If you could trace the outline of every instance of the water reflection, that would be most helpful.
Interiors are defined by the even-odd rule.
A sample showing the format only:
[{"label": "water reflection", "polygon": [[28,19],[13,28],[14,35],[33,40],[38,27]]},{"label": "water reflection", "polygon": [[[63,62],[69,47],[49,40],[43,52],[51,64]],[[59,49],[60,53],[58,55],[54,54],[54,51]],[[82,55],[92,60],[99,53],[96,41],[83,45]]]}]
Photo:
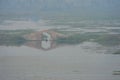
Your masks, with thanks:
[{"label": "water reflection", "polygon": [[53,49],[57,47],[56,42],[51,40],[46,41],[44,40],[40,41],[29,41],[24,44],[26,46],[38,49],[44,50],[45,51]]},{"label": "water reflection", "polygon": [[26,39],[29,39],[31,41],[27,41],[24,45],[30,47],[38,49],[46,50],[45,51],[53,49],[57,47],[55,39],[56,37],[54,32],[49,31],[45,30],[46,31],[42,31],[34,33],[31,34],[26,36]]},{"label": "water reflection", "polygon": [[43,41],[41,42],[41,46],[43,49],[47,49],[51,48],[51,41]]},{"label": "water reflection", "polygon": [[[54,49],[60,46],[61,47],[67,45],[67,46],[70,45],[76,45],[80,44],[81,46],[79,47],[81,47],[87,51],[89,49],[93,51],[97,51],[95,52],[97,53],[101,52],[103,50],[102,54],[104,52],[115,54],[120,54],[120,49],[119,51],[120,47],[120,39],[119,35],[107,35],[107,34],[105,35],[100,33],[94,34],[96,33],[88,33],[90,34],[86,33],[82,34],[77,32],[78,33],[74,32],[62,32],[55,30],[44,30],[42,31],[35,31],[31,32],[30,30],[29,34],[25,34],[26,33],[28,33],[28,31],[18,31],[20,32],[12,31],[8,32],[8,31],[5,32],[1,31],[2,35],[1,33],[0,40],[0,45],[3,46],[20,46],[24,45],[25,46],[34,48],[46,51]],[[23,34],[24,33],[24,36]]]},{"label": "water reflection", "polygon": [[66,35],[61,34],[57,32],[50,30],[44,30],[42,31],[38,31],[27,34],[23,36],[22,36],[17,35],[16,37],[16,33],[14,36],[14,34],[12,35],[8,34],[7,36],[5,33],[5,37],[2,33],[2,37],[0,39],[1,39],[0,44],[2,46],[22,46],[22,45],[34,48],[43,50],[45,51],[53,49],[59,46],[67,45],[69,44],[73,45],[74,44],[78,44],[79,42],[75,40],[72,40],[66,39]]}]

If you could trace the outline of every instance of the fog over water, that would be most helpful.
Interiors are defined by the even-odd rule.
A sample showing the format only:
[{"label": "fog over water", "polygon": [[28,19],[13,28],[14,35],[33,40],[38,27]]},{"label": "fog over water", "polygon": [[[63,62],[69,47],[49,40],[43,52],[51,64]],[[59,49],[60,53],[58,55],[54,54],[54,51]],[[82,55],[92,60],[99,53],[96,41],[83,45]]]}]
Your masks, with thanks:
[{"label": "fog over water", "polygon": [[[115,52],[119,50],[120,49],[120,45],[109,46],[105,46],[96,42],[94,42],[92,38],[88,41],[84,41],[76,45],[74,44],[65,43],[63,44],[50,41],[33,41],[25,43],[20,46],[8,45],[10,46],[1,45],[0,48],[0,78],[4,80],[55,80],[102,80],[118,80],[120,79],[119,75],[113,75],[115,70],[119,71],[120,69],[119,65],[120,63],[120,57],[119,53],[118,55],[112,54]],[[63,25],[61,22],[62,25],[57,24],[54,24],[58,22],[54,22],[51,20],[40,20],[36,21],[30,20],[17,20],[19,21],[13,20],[6,20],[1,24],[0,25],[0,29],[3,30],[14,30],[29,29],[33,29],[36,31],[40,31],[52,29],[56,29],[60,31],[69,32],[76,32],[82,34],[92,33],[93,34],[112,34],[118,35],[120,34],[119,30],[120,30],[119,26],[117,26],[119,22],[115,22],[114,25],[107,27],[109,26],[103,26],[107,24],[102,22],[102,27],[98,27],[101,26],[101,25],[93,23],[86,23],[90,21],[79,21],[82,23],[71,22],[74,23],[73,25],[68,24]],[[84,27],[79,27],[75,25],[76,24],[88,24]],[[98,25],[96,26],[90,27],[87,25]]]},{"label": "fog over water", "polygon": [[120,80],[120,10],[120,0],[11,0],[13,1],[7,0],[0,0],[0,80]]}]

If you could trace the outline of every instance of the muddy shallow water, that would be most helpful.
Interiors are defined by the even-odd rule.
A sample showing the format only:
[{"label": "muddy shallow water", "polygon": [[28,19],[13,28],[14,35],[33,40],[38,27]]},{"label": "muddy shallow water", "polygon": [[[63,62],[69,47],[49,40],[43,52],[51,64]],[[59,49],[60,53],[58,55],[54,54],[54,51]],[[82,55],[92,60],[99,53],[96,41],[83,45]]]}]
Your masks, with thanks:
[{"label": "muddy shallow water", "polygon": [[[106,54],[104,54],[106,50],[101,46],[91,42],[86,42],[79,45],[65,46],[60,46],[59,48],[55,48],[51,50],[45,51],[41,49],[30,47],[26,45],[24,45],[20,47],[12,47],[0,46],[0,79],[5,80],[119,80],[120,78],[120,76],[118,75],[113,75],[113,71],[118,70],[120,70],[120,55]],[[101,50],[97,50],[97,47],[101,48]]]}]

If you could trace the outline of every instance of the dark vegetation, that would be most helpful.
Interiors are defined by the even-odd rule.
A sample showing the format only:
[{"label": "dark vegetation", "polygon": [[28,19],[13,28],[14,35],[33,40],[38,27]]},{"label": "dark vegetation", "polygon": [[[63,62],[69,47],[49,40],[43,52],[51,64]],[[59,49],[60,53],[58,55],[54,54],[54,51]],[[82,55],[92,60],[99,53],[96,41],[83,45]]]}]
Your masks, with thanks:
[{"label": "dark vegetation", "polygon": [[[61,38],[61,37],[56,40],[58,44],[59,43],[74,44],[78,44],[85,41],[92,41],[96,42],[105,46],[111,46],[120,45],[120,35],[118,34],[111,34],[103,33],[97,32],[99,33],[95,32],[96,33],[92,32],[94,33],[87,32],[89,33],[79,33],[71,32],[73,35],[66,37]],[[62,31],[62,33],[66,34],[68,33],[66,33]]]},{"label": "dark vegetation", "polygon": [[34,31],[32,30],[0,30],[0,45],[3,45],[10,46],[8,45],[12,46],[12,45],[16,46],[14,45],[18,46],[23,44],[27,41],[23,38],[23,35],[28,34]]},{"label": "dark vegetation", "polygon": [[87,41],[91,39],[96,38],[98,36],[91,34],[75,34],[70,36],[62,38],[61,37],[56,40],[57,42],[57,43],[70,44],[77,44],[81,43],[85,41]]},{"label": "dark vegetation", "polygon": [[117,54],[115,55],[120,54],[120,50],[119,50],[114,53],[112,54]]},{"label": "dark vegetation", "polygon": [[113,75],[120,75],[120,71],[113,71]]},{"label": "dark vegetation", "polygon": [[117,34],[111,35],[113,34],[109,35],[111,34],[105,34],[107,35],[103,35],[97,38],[95,41],[103,45],[108,46],[112,46],[119,45],[120,43],[120,35],[115,35]]}]

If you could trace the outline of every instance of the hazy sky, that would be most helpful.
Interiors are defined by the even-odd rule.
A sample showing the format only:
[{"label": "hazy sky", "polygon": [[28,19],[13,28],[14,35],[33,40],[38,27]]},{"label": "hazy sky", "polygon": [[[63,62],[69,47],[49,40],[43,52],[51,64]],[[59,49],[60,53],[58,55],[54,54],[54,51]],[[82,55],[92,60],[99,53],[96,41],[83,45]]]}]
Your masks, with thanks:
[{"label": "hazy sky", "polygon": [[86,13],[92,12],[93,13],[106,13],[116,15],[117,13],[117,16],[120,12],[120,0],[0,0],[0,12],[32,12],[47,11],[76,11]]}]

